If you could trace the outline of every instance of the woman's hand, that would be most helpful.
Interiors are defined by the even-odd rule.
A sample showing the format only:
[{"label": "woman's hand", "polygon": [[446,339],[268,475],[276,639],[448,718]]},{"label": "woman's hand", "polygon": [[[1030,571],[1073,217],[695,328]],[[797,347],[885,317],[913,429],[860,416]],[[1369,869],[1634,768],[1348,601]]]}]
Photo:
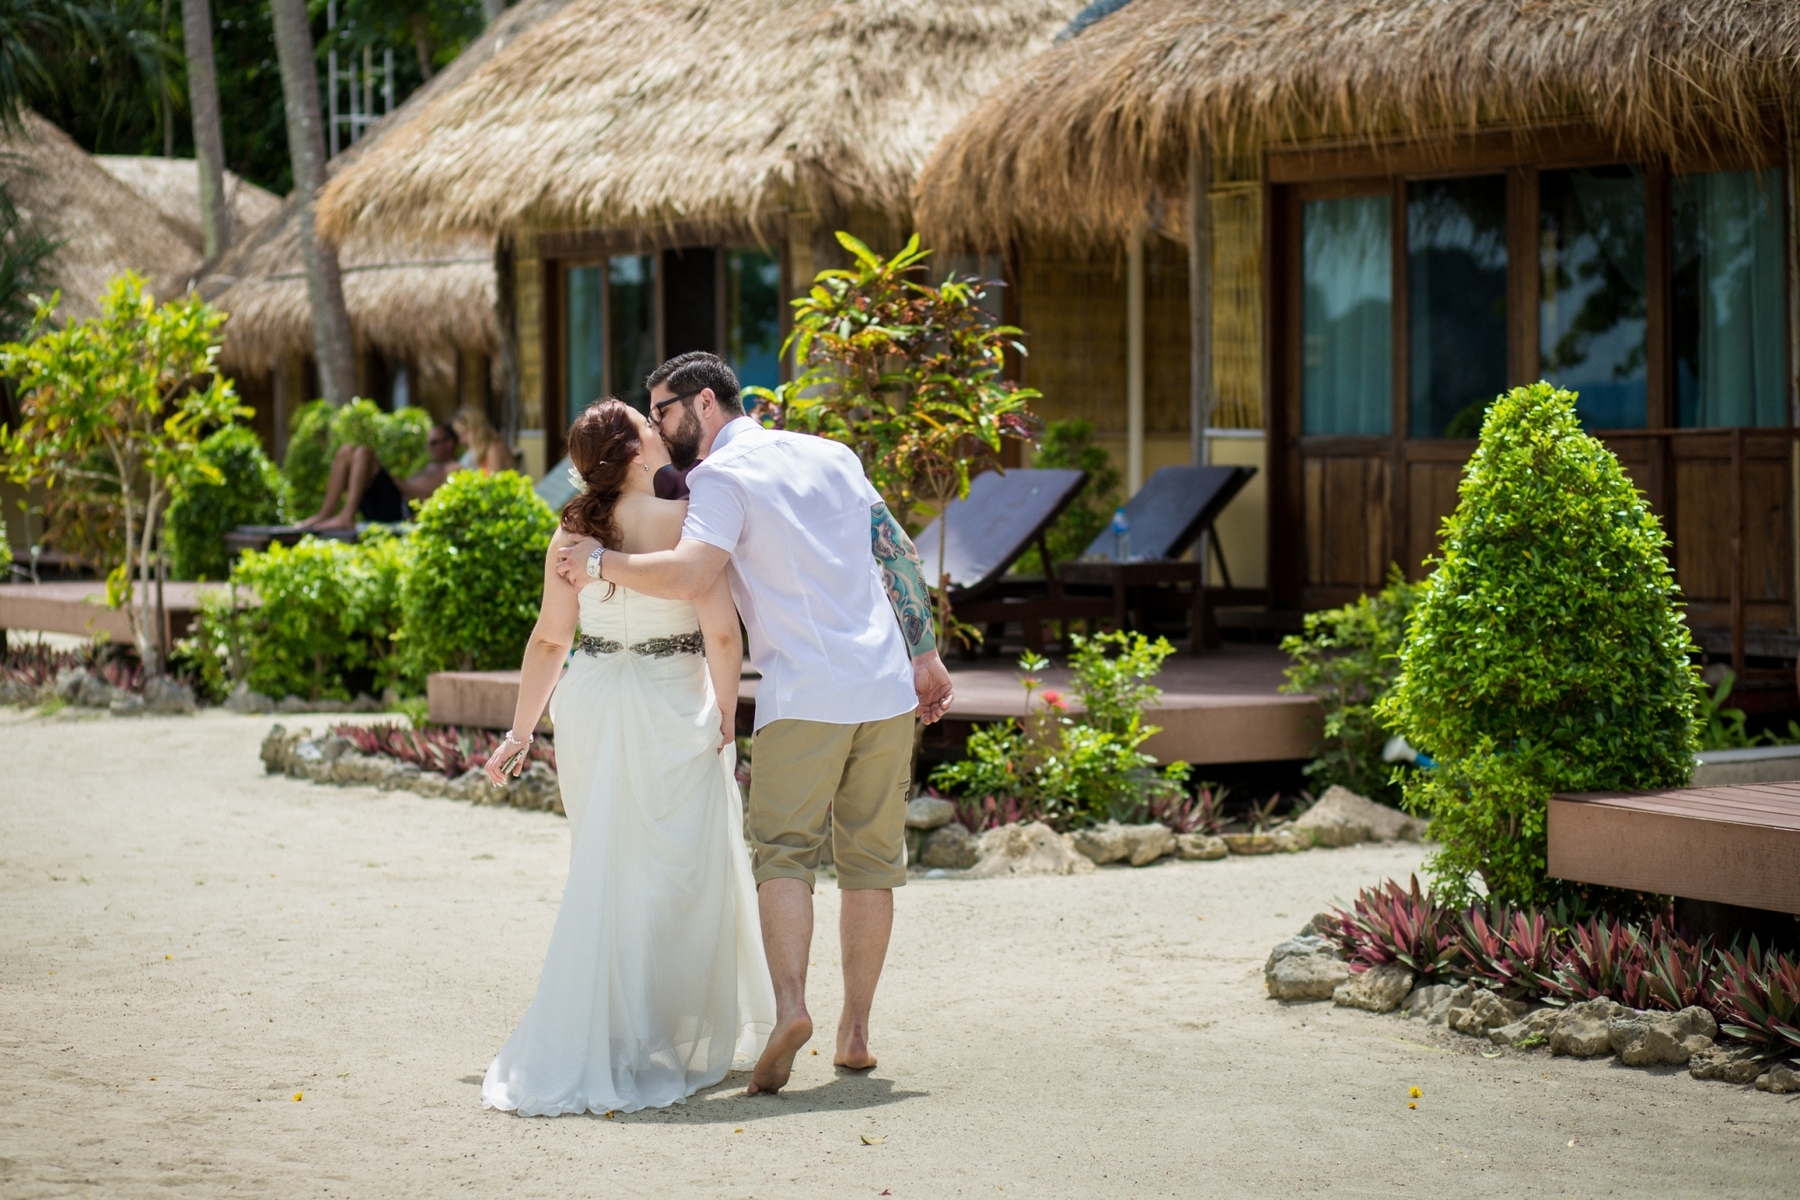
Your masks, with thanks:
[{"label": "woman's hand", "polygon": [[721,740],[718,750],[722,753],[723,749],[735,743],[735,713],[720,709],[720,718]]},{"label": "woman's hand", "polygon": [[527,756],[524,752],[527,746],[516,741],[510,731],[488,758],[484,766],[484,773],[493,787],[508,787],[508,775],[517,776],[521,773]]}]

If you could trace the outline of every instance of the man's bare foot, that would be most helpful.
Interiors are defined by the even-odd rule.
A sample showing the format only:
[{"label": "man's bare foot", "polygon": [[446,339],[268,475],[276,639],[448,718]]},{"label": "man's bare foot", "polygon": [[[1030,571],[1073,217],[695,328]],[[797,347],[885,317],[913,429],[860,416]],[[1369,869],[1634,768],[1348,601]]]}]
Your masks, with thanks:
[{"label": "man's bare foot", "polygon": [[878,1065],[877,1058],[868,1049],[865,1038],[859,1032],[840,1030],[838,1038],[837,1052],[834,1058],[834,1066],[855,1071],[864,1071],[872,1069]]},{"label": "man's bare foot", "polygon": [[333,530],[346,530],[355,528],[355,512],[350,512],[317,522],[310,527],[316,531]]},{"label": "man's bare foot", "polygon": [[777,1025],[755,1067],[747,1094],[774,1094],[786,1085],[790,1077],[793,1061],[799,1051],[812,1036],[813,1028],[809,1015],[803,1011],[788,1021]]}]

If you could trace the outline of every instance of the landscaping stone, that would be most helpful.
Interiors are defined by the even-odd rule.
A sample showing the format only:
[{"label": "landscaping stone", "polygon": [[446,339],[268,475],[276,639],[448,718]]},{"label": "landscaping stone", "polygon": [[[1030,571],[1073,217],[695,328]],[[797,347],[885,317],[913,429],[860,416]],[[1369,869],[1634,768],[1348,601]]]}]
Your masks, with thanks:
[{"label": "landscaping stone", "polygon": [[1519,1020],[1489,1031],[1488,1037],[1491,1043],[1498,1046],[1517,1046],[1522,1042],[1531,1041],[1532,1046],[1546,1044],[1557,1020],[1562,1015],[1560,1010],[1549,1008],[1539,1008],[1528,1013]]},{"label": "landscaping stone", "polygon": [[1265,965],[1265,981],[1268,992],[1275,999],[1285,1001],[1324,1001],[1332,998],[1337,987],[1350,979],[1349,967],[1338,956],[1335,946],[1325,938],[1314,935],[1300,935],[1275,946]]},{"label": "landscaping stone", "polygon": [[925,867],[952,870],[964,870],[976,865],[978,858],[978,839],[959,823],[949,823],[925,835],[918,861]]},{"label": "landscaping stone", "polygon": [[0,679],[0,704],[25,705],[34,704],[39,701],[39,689],[21,681]]},{"label": "landscaping stone", "polygon": [[1446,1024],[1454,1031],[1472,1036],[1485,1036],[1491,1031],[1512,1023],[1525,1013],[1528,1006],[1522,1002],[1508,1000],[1489,990],[1475,989],[1465,1004],[1448,1007],[1445,1016]]},{"label": "landscaping stone", "polygon": [[1220,835],[1230,854],[1243,855],[1258,855],[1275,853],[1281,848],[1273,835],[1262,833],[1226,833]]},{"label": "landscaping stone", "polygon": [[1416,988],[1401,1005],[1409,1017],[1423,1020],[1428,1024],[1446,1024],[1448,1011],[1453,1007],[1467,1007],[1473,995],[1475,989],[1470,985],[1434,984]]},{"label": "landscaping stone", "polygon": [[1081,830],[1071,835],[1076,849],[1097,866],[1126,859],[1133,866],[1142,866],[1176,850],[1175,834],[1162,824],[1121,825],[1116,822],[1109,822],[1103,825]]},{"label": "landscaping stone", "polygon": [[955,816],[955,805],[950,801],[935,797],[922,795],[913,798],[907,803],[906,824],[908,829],[926,831],[937,829],[949,823]]},{"label": "landscaping stone", "polygon": [[1176,845],[1175,852],[1178,857],[1184,860],[1215,860],[1225,858],[1229,852],[1223,838],[1199,833],[1177,834],[1175,840]]},{"label": "landscaping stone", "polygon": [[82,686],[90,676],[84,668],[75,667],[59,672],[52,686],[55,697],[70,703],[76,703]]},{"label": "landscaping stone", "polygon": [[1398,964],[1384,964],[1373,967],[1353,976],[1334,990],[1332,998],[1336,1005],[1379,1013],[1392,1012],[1411,991],[1414,977],[1410,971]]},{"label": "landscaping stone", "polygon": [[1755,1079],[1755,1089],[1775,1094],[1786,1094],[1800,1092],[1800,1071],[1786,1063],[1778,1063]]},{"label": "landscaping stone", "polygon": [[161,714],[191,714],[197,710],[193,691],[186,683],[168,676],[158,676],[145,681],[142,691],[142,699],[148,711]]},{"label": "landscaping stone", "polygon": [[985,878],[1036,875],[1067,875],[1088,873],[1096,870],[1094,864],[1076,850],[1069,835],[1059,834],[1039,821],[1026,824],[1011,824],[987,831],[981,835],[978,846],[978,862],[966,872],[968,878]]},{"label": "landscaping stone", "polygon": [[1309,832],[1319,846],[1338,847],[1364,842],[1421,841],[1424,835],[1427,823],[1400,811],[1367,799],[1339,785],[1333,785],[1312,807],[1293,821],[1292,828]]},{"label": "landscaping stone", "polygon": [[473,803],[488,803],[505,795],[504,789],[495,789],[489,782],[482,768],[471,767],[449,783],[443,794],[448,798]]},{"label": "landscaping stone", "polygon": [[268,696],[251,690],[246,682],[240,681],[233,689],[222,706],[230,711],[250,715],[265,714],[275,712],[276,703]]},{"label": "landscaping stone", "polygon": [[272,774],[286,773],[296,745],[311,735],[309,730],[302,729],[289,733],[282,724],[274,724],[261,744],[261,756],[266,772]]},{"label": "landscaping stone", "polygon": [[1608,1025],[1612,1018],[1630,1010],[1603,997],[1572,1005],[1563,1011],[1553,1027],[1550,1037],[1550,1047],[1553,1054],[1587,1058],[1612,1054],[1612,1046]]},{"label": "landscaping stone", "polygon": [[149,710],[143,696],[121,691],[116,693],[107,707],[114,716],[139,716]]},{"label": "landscaping stone", "polygon": [[553,770],[544,762],[532,762],[509,787],[511,802],[515,807],[560,813],[564,811],[558,778]]},{"label": "landscaping stone", "polygon": [[1627,1010],[1608,1021],[1609,1044],[1624,1064],[1630,1066],[1684,1066],[1695,1053],[1712,1046],[1718,1027],[1710,1013],[1700,1007],[1687,1007],[1675,1013]]},{"label": "landscaping stone", "polygon": [[1763,1063],[1759,1060],[1755,1048],[1746,1046],[1726,1047],[1715,1044],[1696,1051],[1688,1061],[1689,1073],[1692,1078],[1703,1080],[1718,1080],[1734,1084],[1752,1084],[1763,1070]]},{"label": "landscaping stone", "polygon": [[81,706],[95,708],[109,708],[112,702],[127,694],[98,676],[84,672],[76,687],[73,701]]}]

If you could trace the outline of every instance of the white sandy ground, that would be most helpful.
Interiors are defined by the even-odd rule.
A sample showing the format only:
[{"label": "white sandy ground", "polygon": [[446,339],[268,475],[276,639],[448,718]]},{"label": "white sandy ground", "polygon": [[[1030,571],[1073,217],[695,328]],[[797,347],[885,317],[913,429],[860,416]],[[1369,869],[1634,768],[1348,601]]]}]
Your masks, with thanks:
[{"label": "white sandy ground", "polygon": [[1418,863],[1418,847],[1372,847],[1020,881],[919,881],[899,892],[897,934],[873,1022],[880,1067],[869,1077],[835,1075],[828,1060],[837,993],[834,888],[821,885],[813,998],[822,1035],[781,1098],[745,1098],[741,1076],[674,1110],[608,1118],[521,1119],[480,1108],[477,1081],[531,997],[567,865],[566,823],[556,816],[264,777],[256,751],[270,720],[208,712],[196,718],[41,717],[5,709],[0,729],[0,1196],[1041,1196],[1795,1195],[1800,1179],[1800,1100],[1660,1073],[1511,1052],[1486,1060],[1476,1043],[1394,1018],[1266,999],[1260,969],[1269,948],[1325,904]]}]

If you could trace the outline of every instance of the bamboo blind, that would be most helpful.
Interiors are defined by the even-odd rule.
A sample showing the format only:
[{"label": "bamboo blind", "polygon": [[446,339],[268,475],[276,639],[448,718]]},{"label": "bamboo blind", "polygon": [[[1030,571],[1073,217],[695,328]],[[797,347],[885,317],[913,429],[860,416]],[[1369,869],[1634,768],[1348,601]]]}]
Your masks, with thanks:
[{"label": "bamboo blind", "polygon": [[1209,193],[1213,229],[1212,346],[1215,403],[1212,424],[1216,428],[1252,429],[1263,427],[1262,186],[1257,180],[1216,185]]}]

